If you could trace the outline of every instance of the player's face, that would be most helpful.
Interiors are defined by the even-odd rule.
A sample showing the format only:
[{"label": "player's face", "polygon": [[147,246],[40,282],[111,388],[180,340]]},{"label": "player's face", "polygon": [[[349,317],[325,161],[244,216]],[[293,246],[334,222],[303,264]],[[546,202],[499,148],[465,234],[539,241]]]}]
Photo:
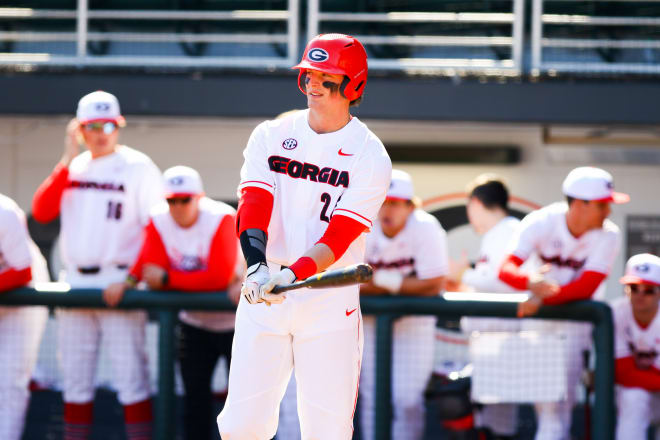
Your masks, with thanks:
[{"label": "player's face", "polygon": [[91,152],[93,157],[103,156],[104,155],[113,152],[117,144],[119,132],[118,126],[111,122],[95,122],[81,125],[81,131],[85,144]]},{"label": "player's face", "polygon": [[602,228],[604,220],[610,215],[611,211],[609,202],[595,201],[587,201],[589,202],[584,202],[582,216],[584,219],[586,226],[590,229]]},{"label": "player's face", "polygon": [[477,234],[481,235],[486,232],[481,220],[486,210],[482,202],[478,199],[474,197],[469,198],[466,206],[467,216],[470,224],[474,229]]},{"label": "player's face", "polygon": [[306,70],[305,84],[309,109],[321,109],[340,105],[343,106],[349,101],[341,95],[339,89],[343,80],[343,75],[327,73],[315,70]]},{"label": "player's face", "polygon": [[198,205],[200,196],[198,195],[191,195],[189,196],[178,196],[167,199],[170,214],[176,223],[181,227],[186,228],[192,226],[197,220],[199,209]]},{"label": "player's face", "polygon": [[409,216],[414,211],[414,206],[411,202],[402,200],[386,200],[381,207],[379,211],[378,218],[381,228],[386,236],[393,237],[404,227]]},{"label": "player's face", "polygon": [[630,300],[634,312],[642,313],[652,311],[658,308],[658,304],[660,300],[660,286],[644,283],[638,284],[627,284],[625,287],[625,291]]}]

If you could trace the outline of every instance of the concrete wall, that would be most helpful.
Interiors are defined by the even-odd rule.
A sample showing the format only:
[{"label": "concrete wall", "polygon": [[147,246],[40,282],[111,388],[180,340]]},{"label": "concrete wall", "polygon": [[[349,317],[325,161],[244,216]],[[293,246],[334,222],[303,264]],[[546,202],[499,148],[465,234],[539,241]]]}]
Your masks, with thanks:
[{"label": "concrete wall", "polygon": [[[512,165],[472,165],[394,164],[413,175],[418,195],[426,201],[442,195],[464,191],[466,183],[481,172],[494,172],[506,177],[514,195],[542,205],[561,199],[561,182],[570,169],[583,165],[600,165],[581,161],[564,161],[559,163],[542,142],[540,125],[407,122],[367,120],[368,125],[385,143],[438,144],[514,144],[522,148],[522,162]],[[129,117],[119,140],[150,155],[162,170],[177,164],[189,165],[197,169],[203,177],[207,194],[215,198],[234,200],[242,158],[241,153],[252,130],[261,121],[253,119],[158,117]],[[32,195],[39,184],[49,173],[61,155],[67,117],[0,117],[0,192],[13,198],[28,212]],[[626,214],[660,214],[658,191],[660,187],[660,174],[656,166],[600,164],[614,175],[617,189],[632,194],[631,204],[613,207],[612,219],[624,230]],[[466,227],[455,229],[450,235],[450,253],[456,258],[464,248],[474,257],[479,239]],[[622,251],[617,261],[609,285],[609,297],[619,293],[615,280],[621,275],[624,259]],[[461,199],[452,200],[426,205],[430,211],[444,204],[461,204]]]}]

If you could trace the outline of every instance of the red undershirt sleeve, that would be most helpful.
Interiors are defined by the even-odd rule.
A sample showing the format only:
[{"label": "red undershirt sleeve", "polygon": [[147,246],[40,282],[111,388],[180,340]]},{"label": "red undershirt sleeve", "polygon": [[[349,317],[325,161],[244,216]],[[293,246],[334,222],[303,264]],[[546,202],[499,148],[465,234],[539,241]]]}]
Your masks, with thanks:
[{"label": "red undershirt sleeve", "polygon": [[150,263],[155,264],[167,270],[170,266],[169,260],[162,240],[155,226],[151,220],[145,228],[145,238],[138,258],[128,274],[138,280],[142,279],[142,269],[145,263]]},{"label": "red undershirt sleeve", "polygon": [[5,291],[24,286],[28,284],[32,278],[31,270],[30,266],[26,268],[21,270],[11,269],[7,270],[0,274],[0,291]]},{"label": "red undershirt sleeve", "polygon": [[172,289],[201,291],[208,290],[223,290],[228,286],[233,277],[238,251],[237,241],[235,235],[235,218],[231,215],[226,215],[221,222],[214,236],[210,247],[208,264],[206,270],[192,271],[181,271],[170,268],[168,272],[169,278],[168,287]]},{"label": "red undershirt sleeve", "polygon": [[660,371],[652,367],[647,370],[642,370],[637,367],[633,358],[631,357],[621,358],[615,360],[615,382],[620,385],[633,388],[640,388],[655,392],[660,391]]},{"label": "red undershirt sleeve", "polygon": [[557,294],[544,299],[543,303],[547,305],[557,305],[579,300],[585,300],[590,298],[604,279],[606,278],[606,275],[599,272],[591,271],[585,271],[577,280],[562,286]]},{"label": "red undershirt sleeve", "polygon": [[267,233],[267,231],[271,216],[274,202],[274,197],[270,192],[260,188],[254,187],[246,187],[241,190],[241,196],[239,201],[236,219],[236,232],[239,237],[242,232],[248,229],[258,229]]},{"label": "red undershirt sleeve", "polygon": [[363,223],[343,215],[337,214],[332,216],[328,226],[324,234],[317,243],[322,243],[328,246],[333,252],[335,261],[340,259],[353,241],[368,229]]},{"label": "red undershirt sleeve", "polygon": [[519,290],[526,290],[528,285],[529,277],[520,271],[520,267],[524,261],[515,255],[511,254],[505,259],[500,268],[499,274],[498,276],[501,281]]},{"label": "red undershirt sleeve", "polygon": [[62,195],[68,184],[69,169],[61,163],[58,163],[51,174],[44,180],[35,193],[32,203],[32,215],[38,222],[47,223],[53,220],[59,215]]}]

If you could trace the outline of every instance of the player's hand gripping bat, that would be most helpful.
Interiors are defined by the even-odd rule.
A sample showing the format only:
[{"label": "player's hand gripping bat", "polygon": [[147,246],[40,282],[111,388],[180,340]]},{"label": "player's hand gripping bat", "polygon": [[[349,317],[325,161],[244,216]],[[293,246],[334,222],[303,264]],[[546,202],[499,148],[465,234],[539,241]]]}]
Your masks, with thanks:
[{"label": "player's hand gripping bat", "polygon": [[368,264],[356,264],[339,269],[323,272],[312,276],[306,279],[295,282],[291,284],[275,286],[271,293],[281,293],[287,291],[305,287],[310,288],[317,288],[336,287],[368,282],[372,278],[373,270]]}]

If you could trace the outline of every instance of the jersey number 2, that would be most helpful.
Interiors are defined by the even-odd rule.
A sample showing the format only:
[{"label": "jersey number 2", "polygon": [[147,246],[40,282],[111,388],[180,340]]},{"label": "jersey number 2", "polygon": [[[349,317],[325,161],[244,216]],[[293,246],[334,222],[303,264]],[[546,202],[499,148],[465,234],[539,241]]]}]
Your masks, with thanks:
[{"label": "jersey number 2", "polygon": [[122,204],[123,203],[119,202],[108,201],[107,214],[107,218],[109,219],[113,219],[117,220],[121,219],[122,211]]},{"label": "jersey number 2", "polygon": [[320,215],[320,220],[329,223],[330,218],[328,217],[327,213],[331,200],[331,196],[327,193],[323,193],[320,199],[323,204],[324,204]]}]

